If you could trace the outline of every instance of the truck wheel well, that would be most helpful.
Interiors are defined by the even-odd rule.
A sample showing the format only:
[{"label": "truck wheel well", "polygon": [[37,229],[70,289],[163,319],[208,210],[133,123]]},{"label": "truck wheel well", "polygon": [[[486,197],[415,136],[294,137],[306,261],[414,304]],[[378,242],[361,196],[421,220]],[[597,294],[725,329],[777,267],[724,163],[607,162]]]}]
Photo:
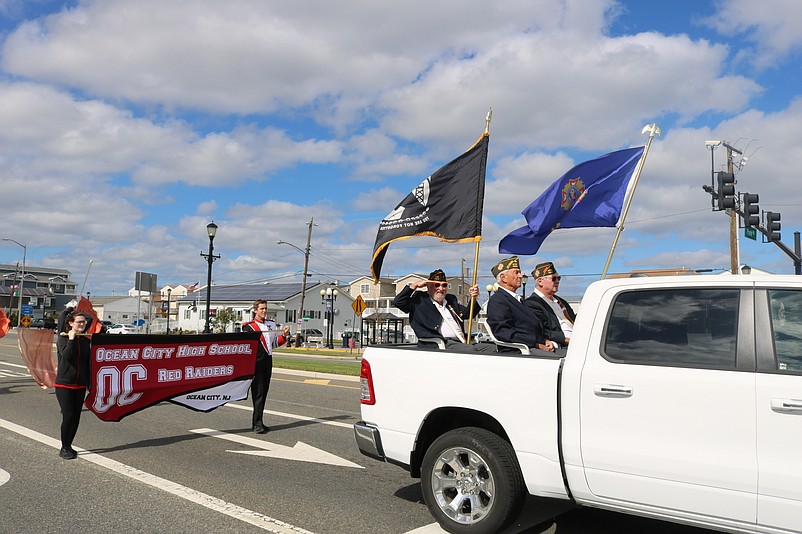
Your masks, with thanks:
[{"label": "truck wheel well", "polygon": [[433,441],[446,432],[463,427],[476,427],[485,429],[499,436],[509,443],[509,439],[501,424],[493,417],[485,413],[472,409],[453,407],[443,407],[432,412],[425,418],[417,437],[415,447],[411,454],[410,461],[410,474],[414,477],[419,478],[421,474],[421,466],[425,453]]}]

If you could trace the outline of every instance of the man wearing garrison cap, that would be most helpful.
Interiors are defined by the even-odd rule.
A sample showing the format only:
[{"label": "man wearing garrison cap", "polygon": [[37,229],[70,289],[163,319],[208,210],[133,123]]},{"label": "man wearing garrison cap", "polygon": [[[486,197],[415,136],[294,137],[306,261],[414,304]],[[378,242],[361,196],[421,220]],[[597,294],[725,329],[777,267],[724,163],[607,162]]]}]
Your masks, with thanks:
[{"label": "man wearing garrison cap", "polygon": [[561,277],[557,272],[552,262],[546,262],[537,265],[531,274],[535,279],[535,288],[531,296],[525,299],[525,303],[537,316],[546,337],[558,343],[565,348],[569,343],[576,314],[567,301],[556,295],[559,288]]},{"label": "man wearing garrison cap", "polygon": [[491,296],[487,306],[487,323],[496,338],[500,341],[523,343],[530,347],[554,352],[555,344],[546,339],[541,327],[540,322],[532,310],[525,305],[515,291],[521,286],[522,278],[518,257],[514,256],[497,262],[491,269],[492,274],[496,277],[499,289]]},{"label": "man wearing garrison cap", "polygon": [[[469,308],[458,303],[456,296],[447,293],[448,283],[444,270],[438,269],[430,274],[428,280],[419,280],[404,287],[395,298],[393,302],[394,306],[410,315],[410,325],[418,338],[437,338],[443,340],[447,349],[451,347],[467,347],[463,321],[469,316]],[[469,294],[474,300],[479,294],[478,286],[474,285],[469,290]],[[418,342],[420,347],[437,348],[434,343]],[[474,318],[479,312],[479,305],[474,305]],[[425,287],[426,292],[416,290]]]}]

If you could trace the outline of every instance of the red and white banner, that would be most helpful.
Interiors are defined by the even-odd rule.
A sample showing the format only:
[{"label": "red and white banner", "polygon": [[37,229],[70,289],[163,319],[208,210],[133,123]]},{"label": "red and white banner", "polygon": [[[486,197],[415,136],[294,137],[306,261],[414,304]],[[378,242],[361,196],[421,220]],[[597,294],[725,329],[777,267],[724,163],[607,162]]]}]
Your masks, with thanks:
[{"label": "red and white banner", "polygon": [[[230,401],[243,399],[243,384],[249,385],[249,379],[253,377],[260,332],[244,332],[231,334],[187,335],[182,336],[164,335],[124,335],[96,334],[92,336],[91,365],[92,381],[90,393],[84,405],[104,421],[118,421],[130,414],[166,400],[179,403],[197,410],[209,411]],[[195,404],[186,402],[187,398],[197,397],[205,402]],[[222,385],[230,383],[233,389],[229,391]]]}]

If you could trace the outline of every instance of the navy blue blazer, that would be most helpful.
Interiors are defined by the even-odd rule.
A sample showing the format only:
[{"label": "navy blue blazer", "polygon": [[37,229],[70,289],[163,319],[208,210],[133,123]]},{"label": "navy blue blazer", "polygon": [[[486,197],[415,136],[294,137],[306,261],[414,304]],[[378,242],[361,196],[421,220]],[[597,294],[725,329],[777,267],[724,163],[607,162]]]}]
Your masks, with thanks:
[{"label": "navy blue blazer", "polygon": [[[563,348],[567,345],[564,334],[560,325],[559,319],[552,308],[550,304],[539,295],[533,292],[524,302],[535,314],[538,318],[542,327],[545,337],[560,344]],[[575,321],[576,315],[569,303],[557,295],[554,297],[562,303],[571,322]]]},{"label": "navy blue blazer", "polygon": [[500,289],[490,297],[487,307],[487,322],[495,337],[500,341],[523,343],[533,349],[537,343],[544,343],[545,337],[537,317],[532,310],[523,303],[519,301],[506,291]]},{"label": "navy blue blazer", "polygon": [[[393,305],[406,313],[410,315],[410,325],[418,338],[435,338],[444,339],[440,331],[443,318],[439,311],[426,291],[416,291],[407,285],[394,298]],[[445,299],[446,305],[465,335],[464,320],[469,316],[469,308],[458,303],[456,295],[446,294]],[[479,305],[474,304],[474,318],[479,312]]]}]

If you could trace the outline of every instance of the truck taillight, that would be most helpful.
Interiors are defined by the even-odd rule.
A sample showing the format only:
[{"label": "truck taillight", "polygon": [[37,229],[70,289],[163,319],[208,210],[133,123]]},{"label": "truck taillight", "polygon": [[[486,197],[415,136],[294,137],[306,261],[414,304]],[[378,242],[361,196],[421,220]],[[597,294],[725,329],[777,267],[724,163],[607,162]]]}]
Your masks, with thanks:
[{"label": "truck taillight", "polygon": [[360,382],[360,401],[362,404],[373,405],[376,403],[371,370],[369,362],[363,358],[361,363]]}]

